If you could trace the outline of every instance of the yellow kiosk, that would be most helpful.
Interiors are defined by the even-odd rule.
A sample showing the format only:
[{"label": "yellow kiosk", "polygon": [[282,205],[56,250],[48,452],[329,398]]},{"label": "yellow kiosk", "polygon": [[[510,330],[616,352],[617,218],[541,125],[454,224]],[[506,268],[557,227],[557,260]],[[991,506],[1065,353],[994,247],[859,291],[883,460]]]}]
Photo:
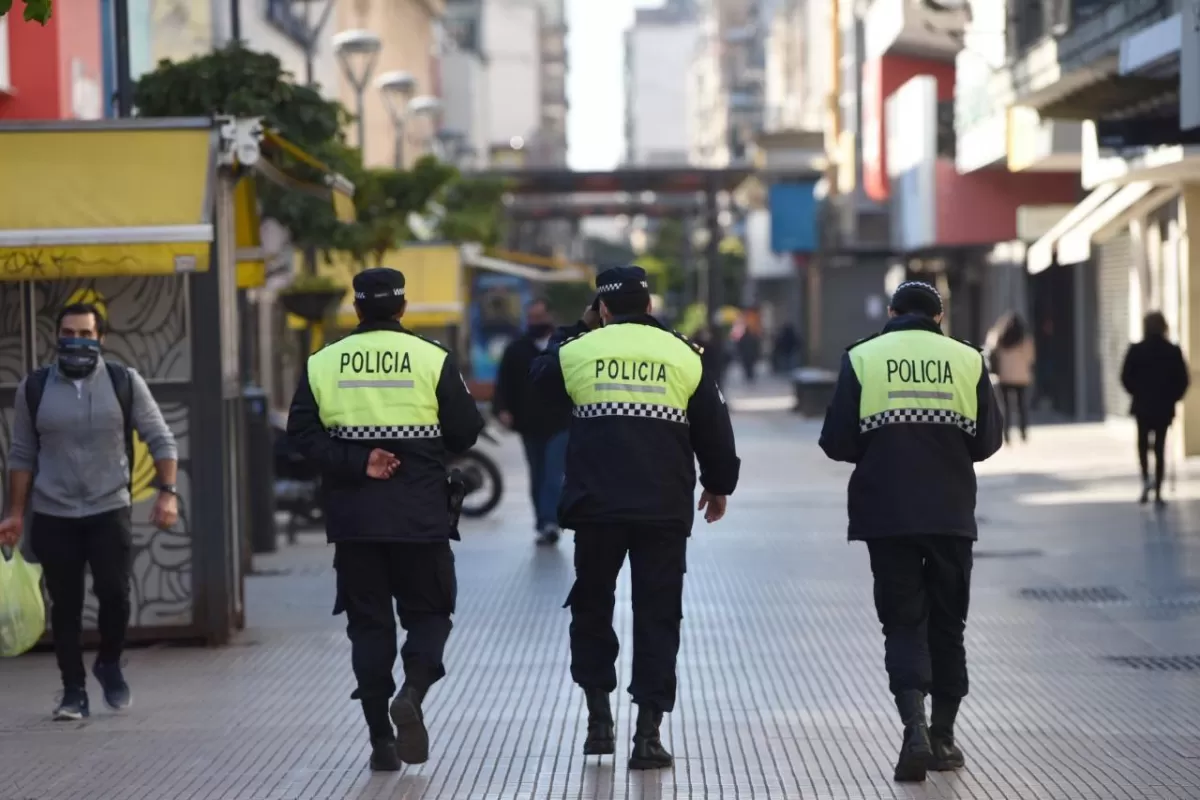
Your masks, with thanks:
[{"label": "yellow kiosk", "polygon": [[[245,531],[245,425],[241,394],[238,290],[263,281],[262,255],[257,249],[257,212],[250,172],[286,179],[272,159],[288,145],[262,129],[259,120],[223,119],[140,119],[0,124],[0,183],[8,188],[0,199],[0,468],[6,467],[8,434],[17,384],[28,371],[54,358],[56,311],[69,301],[96,302],[108,316],[107,357],[136,368],[147,380],[179,442],[181,520],[173,531],[157,531],[148,520],[153,470],[144,446],[137,444],[134,469],[134,577],[131,637],[223,642],[244,622],[242,548]],[[330,176],[326,186],[306,189],[323,193],[344,209],[351,188],[339,176]],[[94,624],[95,606],[90,594],[84,621]]]}]

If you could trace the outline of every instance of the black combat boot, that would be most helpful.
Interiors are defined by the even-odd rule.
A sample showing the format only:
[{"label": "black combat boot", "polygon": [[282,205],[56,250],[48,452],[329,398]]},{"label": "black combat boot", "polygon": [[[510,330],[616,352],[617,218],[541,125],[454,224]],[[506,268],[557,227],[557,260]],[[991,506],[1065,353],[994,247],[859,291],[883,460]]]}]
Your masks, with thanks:
[{"label": "black combat boot", "polygon": [[663,718],[663,713],[648,706],[639,706],[631,754],[628,763],[628,769],[635,770],[666,769],[673,766],[673,755],[662,746],[659,729]]},{"label": "black combat boot", "polygon": [[587,689],[585,693],[588,710],[587,734],[583,747],[583,755],[606,755],[615,753],[615,730],[608,692],[601,689]]},{"label": "black combat boot", "polygon": [[932,703],[932,710],[929,733],[933,758],[929,769],[936,771],[949,771],[961,769],[965,766],[965,757],[960,748],[956,745],[954,737],[954,725],[960,704],[960,700],[940,700],[935,697]]},{"label": "black combat boot", "polygon": [[423,720],[422,704],[428,687],[406,681],[392,702],[390,709],[391,720],[396,728],[395,752],[401,761],[408,764],[421,764],[427,762],[429,755],[429,736]]},{"label": "black combat boot", "polygon": [[911,689],[896,696],[896,705],[904,726],[904,737],[894,774],[894,780],[898,782],[921,782],[925,780],[932,756],[928,724],[925,710],[924,693]]},{"label": "black combat boot", "polygon": [[401,769],[401,764],[396,752],[396,744],[394,732],[388,717],[386,698],[362,698],[361,703],[370,734],[371,746],[370,767],[372,771],[393,772]]}]

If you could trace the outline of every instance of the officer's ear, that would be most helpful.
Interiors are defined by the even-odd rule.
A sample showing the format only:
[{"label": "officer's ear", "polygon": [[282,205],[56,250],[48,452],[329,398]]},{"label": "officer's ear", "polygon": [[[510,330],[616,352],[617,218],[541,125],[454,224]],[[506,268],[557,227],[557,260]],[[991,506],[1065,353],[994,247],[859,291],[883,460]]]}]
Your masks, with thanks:
[{"label": "officer's ear", "polygon": [[364,317],[361,309],[357,303],[355,303],[354,308],[356,316],[359,322],[363,321]]},{"label": "officer's ear", "polygon": [[944,312],[940,313],[934,317],[934,321],[940,326],[944,319]]},{"label": "officer's ear", "polygon": [[889,318],[894,318],[898,315],[895,309],[889,306],[887,310],[887,314]]},{"label": "officer's ear", "polygon": [[606,323],[612,319],[613,315],[605,303],[603,299],[600,298],[598,310],[602,322]]}]

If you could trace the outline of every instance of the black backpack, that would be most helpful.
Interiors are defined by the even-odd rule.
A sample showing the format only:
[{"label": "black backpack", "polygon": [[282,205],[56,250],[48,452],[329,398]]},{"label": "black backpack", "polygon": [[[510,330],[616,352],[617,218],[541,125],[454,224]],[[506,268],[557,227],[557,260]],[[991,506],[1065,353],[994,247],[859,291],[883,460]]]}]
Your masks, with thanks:
[{"label": "black backpack", "polygon": [[[133,385],[129,369],[121,365],[109,362],[104,362],[122,412],[127,464],[130,471],[130,486],[132,490],[132,474],[134,462],[134,437],[132,413],[133,399]],[[36,440],[40,440],[37,428],[37,413],[49,376],[50,370],[49,366],[43,366],[29,375],[25,385],[25,399]]]}]

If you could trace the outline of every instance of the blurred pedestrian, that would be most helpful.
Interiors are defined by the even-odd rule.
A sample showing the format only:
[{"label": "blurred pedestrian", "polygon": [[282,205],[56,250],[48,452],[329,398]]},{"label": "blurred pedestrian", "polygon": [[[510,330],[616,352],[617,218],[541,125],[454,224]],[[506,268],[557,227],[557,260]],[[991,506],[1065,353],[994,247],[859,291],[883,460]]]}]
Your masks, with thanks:
[{"label": "blurred pedestrian", "polygon": [[102,688],[106,704],[117,711],[131,706],[132,693],[122,671],[121,659],[131,610],[133,432],[137,432],[148,447],[155,464],[157,494],[150,519],[158,528],[169,529],[177,519],[177,443],[144,379],[134,370],[105,359],[102,354],[107,320],[92,304],[73,304],[61,309],[57,319],[57,360],[31,373],[17,386],[9,458],[9,515],[0,524],[0,544],[15,545],[22,535],[27,510],[31,512],[30,547],[42,566],[50,601],[54,648],[64,690],[53,716],[55,720],[72,721],[90,716],[81,644],[86,568],[98,603],[99,647],[92,671]]},{"label": "blurred pedestrian", "polygon": [[1036,351],[1032,332],[1018,313],[1011,311],[1004,314],[989,333],[985,349],[989,354],[989,369],[995,376],[1000,392],[1004,414],[1004,441],[1009,444],[1012,421],[1016,418],[1022,441],[1028,441],[1028,423],[1029,389],[1033,381]]},{"label": "blurred pedestrian", "polygon": [[773,345],[772,352],[774,364],[774,371],[778,374],[786,374],[794,367],[796,351],[799,345],[799,339],[794,326],[790,323],[784,323],[776,335]]},{"label": "blurred pedestrian", "polygon": [[[1131,414],[1136,418],[1138,455],[1143,487],[1139,502],[1146,505],[1153,489],[1156,505],[1163,505],[1162,488],[1165,470],[1165,444],[1168,430],[1174,419],[1176,405],[1186,394],[1190,381],[1188,368],[1180,348],[1168,339],[1168,326],[1164,316],[1156,311],[1145,315],[1143,322],[1143,340],[1130,346],[1124,360],[1121,376],[1122,384],[1132,398]],[[1152,445],[1155,457],[1155,475],[1152,483],[1149,472],[1148,455]]]},{"label": "blurred pedestrian", "polygon": [[585,693],[589,719],[582,753],[600,755],[615,753],[615,731],[609,696],[617,687],[618,638],[612,627],[617,579],[627,555],[630,561],[633,607],[633,666],[629,692],[638,708],[628,766],[631,770],[671,768],[674,759],[661,742],[662,716],[674,709],[687,541],[693,525],[697,461],[700,467],[700,508],[709,524],[722,518],[740,470],[728,409],[693,344],[652,317],[645,270],[634,266],[603,271],[597,278],[598,298],[576,326],[559,331],[533,368],[538,392],[573,413],[561,517],[565,526],[575,530],[575,581],[565,604],[570,608],[571,675]]},{"label": "blurred pedestrian", "polygon": [[[856,465],[848,486],[849,539],[866,541],[874,582],[874,601],[885,639],[885,665],[904,733],[893,779],[903,782],[924,782],[928,770],[962,769],[966,758],[955,742],[954,727],[961,701],[968,693],[968,674],[964,642],[974,545],[978,532],[975,514],[977,490],[974,463],[990,458],[1001,446],[1002,418],[980,350],[942,334],[943,302],[933,285],[915,281],[900,284],[890,301],[889,320],[881,333],[856,343],[844,354],[834,394],[818,443],[831,459]],[[925,699],[932,694],[932,716],[927,721]]]},{"label": "blurred pedestrian", "polygon": [[538,544],[555,544],[560,536],[557,509],[562,490],[570,410],[542,403],[533,390],[530,371],[535,358],[545,351],[554,330],[553,319],[545,302],[537,299],[528,306],[525,332],[506,347],[499,365],[493,398],[493,412],[502,425],[520,435],[529,471],[531,496]]}]

